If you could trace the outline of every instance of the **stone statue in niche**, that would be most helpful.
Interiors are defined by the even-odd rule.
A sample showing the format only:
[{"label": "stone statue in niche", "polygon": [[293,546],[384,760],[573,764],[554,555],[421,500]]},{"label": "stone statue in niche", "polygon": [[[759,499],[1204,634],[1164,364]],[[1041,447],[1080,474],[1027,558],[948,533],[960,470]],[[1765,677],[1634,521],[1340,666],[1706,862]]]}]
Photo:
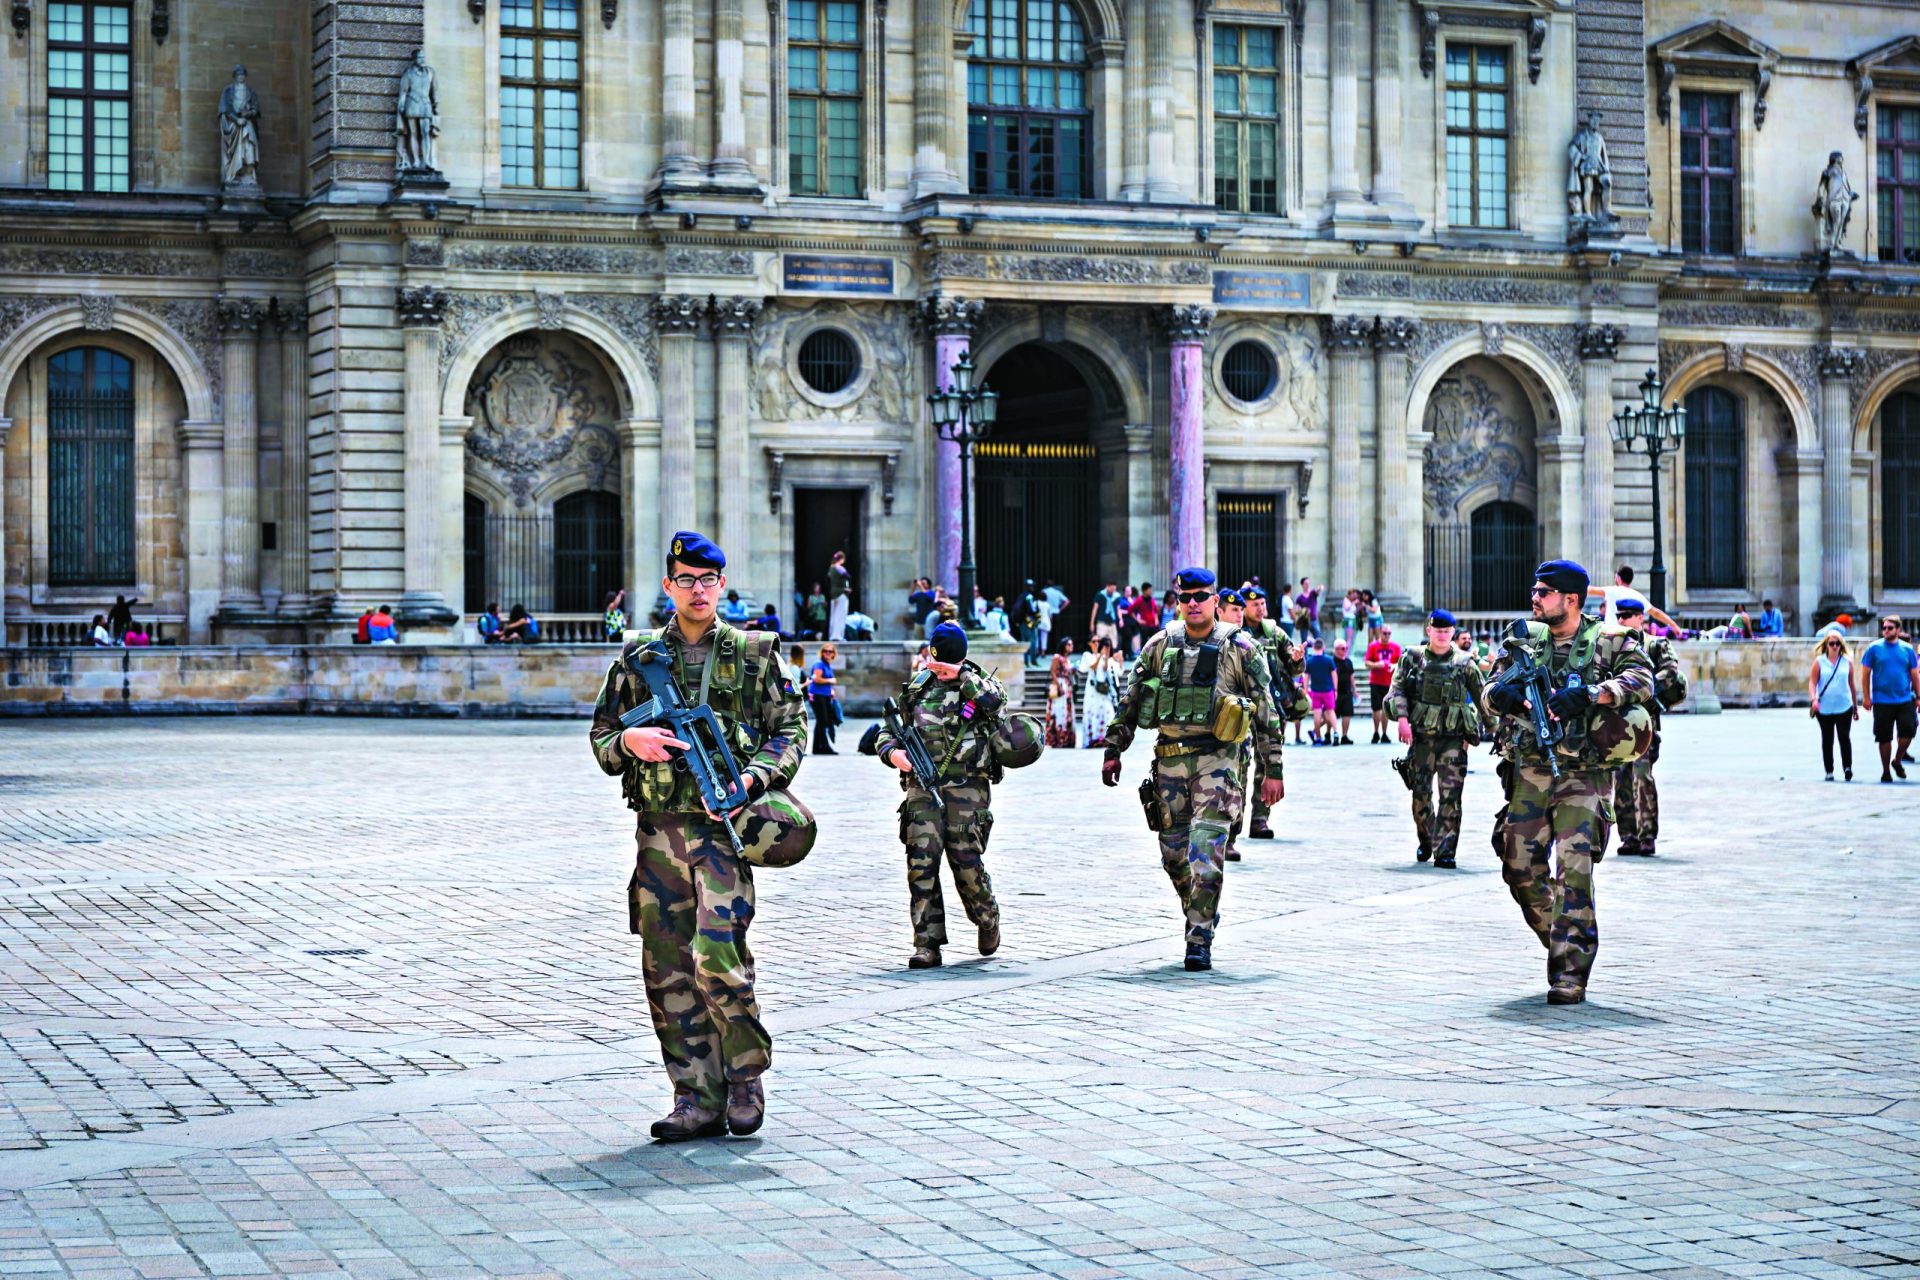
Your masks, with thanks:
[{"label": "stone statue in niche", "polygon": [[435,138],[440,134],[436,74],[427,64],[424,49],[415,49],[410,66],[400,76],[396,109],[396,166],[403,176],[415,174],[437,175]]},{"label": "stone statue in niche", "polygon": [[1833,151],[1818,183],[1811,211],[1815,219],[1817,248],[1822,255],[1846,254],[1845,242],[1853,205],[1861,197],[1854,190],[1845,172],[1842,152]]},{"label": "stone statue in niche", "polygon": [[1567,191],[1569,214],[1577,225],[1610,224],[1617,221],[1611,207],[1611,164],[1605,140],[1599,129],[1599,114],[1591,111],[1585,120],[1580,124],[1567,149],[1569,168]]},{"label": "stone statue in niche", "polygon": [[247,67],[237,64],[232,70],[232,81],[221,93],[218,110],[221,145],[221,175],[223,192],[230,194],[257,195],[260,189],[257,172],[260,156],[258,129],[260,105],[257,93],[249,86]]}]

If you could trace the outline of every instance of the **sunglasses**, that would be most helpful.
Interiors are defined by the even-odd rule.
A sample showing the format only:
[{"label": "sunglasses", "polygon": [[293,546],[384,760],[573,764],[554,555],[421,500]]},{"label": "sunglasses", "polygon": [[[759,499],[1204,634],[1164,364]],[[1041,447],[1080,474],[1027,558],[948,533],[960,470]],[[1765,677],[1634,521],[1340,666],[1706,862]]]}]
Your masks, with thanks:
[{"label": "sunglasses", "polygon": [[1530,594],[1531,598],[1543,598],[1557,594],[1571,594],[1558,591],[1547,587],[1536,586],[1530,589]]},{"label": "sunglasses", "polygon": [[1214,592],[1202,590],[1176,593],[1176,599],[1182,603],[1195,603],[1202,602],[1212,597]]}]

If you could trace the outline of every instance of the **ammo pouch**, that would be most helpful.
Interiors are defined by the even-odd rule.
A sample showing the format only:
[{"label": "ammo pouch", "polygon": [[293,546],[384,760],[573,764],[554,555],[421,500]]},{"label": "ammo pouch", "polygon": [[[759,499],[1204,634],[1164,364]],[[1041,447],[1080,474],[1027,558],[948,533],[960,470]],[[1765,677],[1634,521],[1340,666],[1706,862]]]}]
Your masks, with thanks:
[{"label": "ammo pouch", "polygon": [[1172,827],[1172,813],[1157,789],[1154,778],[1150,776],[1140,782],[1139,795],[1149,831],[1157,833],[1162,832]]},{"label": "ammo pouch", "polygon": [[1214,721],[1214,687],[1217,682],[1220,651],[1218,642],[1210,640],[1201,645],[1193,666],[1191,683],[1179,683],[1181,648],[1170,642],[1163,651],[1158,671],[1145,678],[1146,685],[1141,702],[1140,728],[1154,728],[1167,725],[1186,726],[1210,726]]},{"label": "ammo pouch", "polygon": [[1222,743],[1233,744],[1242,742],[1252,730],[1253,705],[1249,700],[1232,694],[1220,694],[1215,697],[1211,728],[1212,735]]}]

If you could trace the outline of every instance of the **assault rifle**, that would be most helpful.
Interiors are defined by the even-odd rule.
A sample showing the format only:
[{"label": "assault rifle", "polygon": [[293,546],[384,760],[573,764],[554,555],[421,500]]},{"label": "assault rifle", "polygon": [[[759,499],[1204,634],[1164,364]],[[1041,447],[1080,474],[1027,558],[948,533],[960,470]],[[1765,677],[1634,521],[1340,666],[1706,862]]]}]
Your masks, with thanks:
[{"label": "assault rifle", "polygon": [[627,659],[628,670],[645,686],[650,698],[619,717],[622,728],[657,727],[668,730],[674,737],[690,745],[673,759],[673,768],[691,774],[704,804],[720,821],[736,855],[744,850],[730,813],[748,804],[748,791],[718,719],[707,705],[689,703],[673,678],[670,654],[662,640],[656,639],[636,649]]},{"label": "assault rifle", "polygon": [[918,728],[904,719],[897,700],[889,696],[883,704],[883,714],[887,729],[898,745],[907,754],[914,777],[932,798],[937,808],[945,810],[944,798],[937,783],[938,770]]},{"label": "assault rifle", "polygon": [[1557,779],[1561,773],[1555,749],[1564,737],[1564,729],[1547,709],[1551,691],[1547,670],[1535,659],[1527,641],[1530,625],[1523,620],[1511,624],[1501,646],[1512,664],[1500,682],[1503,686],[1517,687],[1528,701],[1534,736],[1546,755],[1551,776]]}]

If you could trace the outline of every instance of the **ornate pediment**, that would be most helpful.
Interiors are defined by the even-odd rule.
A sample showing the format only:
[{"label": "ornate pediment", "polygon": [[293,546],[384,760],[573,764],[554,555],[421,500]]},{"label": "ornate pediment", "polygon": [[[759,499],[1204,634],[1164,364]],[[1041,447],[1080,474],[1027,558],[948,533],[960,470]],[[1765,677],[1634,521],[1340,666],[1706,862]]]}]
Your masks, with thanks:
[{"label": "ornate pediment", "polygon": [[1541,72],[1549,16],[1572,8],[1565,0],[1425,0],[1417,5],[1421,42],[1420,64],[1423,75],[1431,79],[1435,69],[1437,37],[1442,25],[1480,29],[1495,28],[1514,28],[1526,32],[1529,83],[1537,83]]},{"label": "ornate pediment", "polygon": [[1658,115],[1663,123],[1671,118],[1671,87],[1678,74],[1736,80],[1751,80],[1756,86],[1754,113],[1755,128],[1763,127],[1767,112],[1767,98],[1780,55],[1776,49],[1722,20],[1716,19],[1691,26],[1652,45],[1651,54],[1658,69]]},{"label": "ornate pediment", "polygon": [[1856,97],[1854,122],[1857,134],[1865,138],[1868,124],[1868,110],[1876,85],[1895,85],[1908,90],[1920,90],[1920,35],[1909,35],[1886,43],[1849,61],[1848,70],[1854,84]]}]

